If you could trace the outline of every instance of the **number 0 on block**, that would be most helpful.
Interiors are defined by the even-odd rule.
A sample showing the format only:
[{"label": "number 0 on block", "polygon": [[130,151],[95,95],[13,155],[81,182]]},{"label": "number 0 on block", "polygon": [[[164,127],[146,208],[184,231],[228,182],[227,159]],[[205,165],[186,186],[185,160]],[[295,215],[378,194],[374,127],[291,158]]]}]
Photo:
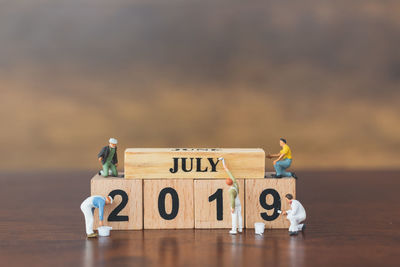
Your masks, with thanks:
[{"label": "number 0 on block", "polygon": [[143,192],[144,204],[144,229],[171,229],[194,228],[194,221],[193,188],[193,180],[175,179],[168,179],[164,180],[144,180]]}]

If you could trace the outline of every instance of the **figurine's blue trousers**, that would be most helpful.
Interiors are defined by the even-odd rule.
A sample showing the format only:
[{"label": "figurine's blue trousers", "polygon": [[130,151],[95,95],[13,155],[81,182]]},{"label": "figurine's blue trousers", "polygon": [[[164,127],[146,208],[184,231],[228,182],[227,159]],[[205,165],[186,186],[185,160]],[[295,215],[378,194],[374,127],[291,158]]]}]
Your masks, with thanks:
[{"label": "figurine's blue trousers", "polygon": [[285,170],[290,167],[292,160],[290,159],[283,159],[285,160],[280,160],[274,165],[275,171],[276,169],[276,173],[277,177],[279,175],[283,177],[290,177],[292,176],[291,172],[286,172]]},{"label": "figurine's blue trousers", "polygon": [[101,171],[101,175],[105,177],[107,177],[109,174],[109,169],[111,170],[112,176],[117,177],[118,175],[118,173],[115,165],[110,162],[106,162],[103,166],[103,170]]}]

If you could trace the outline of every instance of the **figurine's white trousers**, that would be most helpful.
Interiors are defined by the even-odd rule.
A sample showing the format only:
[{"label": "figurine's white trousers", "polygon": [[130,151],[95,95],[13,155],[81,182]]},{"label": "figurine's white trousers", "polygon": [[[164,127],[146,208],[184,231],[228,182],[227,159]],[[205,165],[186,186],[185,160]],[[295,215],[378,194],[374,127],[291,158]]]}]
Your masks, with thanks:
[{"label": "figurine's white trousers", "polygon": [[83,201],[80,207],[83,213],[85,218],[86,230],[87,235],[92,234],[94,233],[93,229],[94,213],[95,206],[93,204],[93,200],[92,198],[88,198],[84,201]]},{"label": "figurine's white trousers", "polygon": [[287,217],[287,218],[290,222],[289,232],[294,232],[301,231],[303,227],[303,224],[300,223],[302,222],[306,219],[306,215],[305,214],[301,214],[293,216],[289,214]]},{"label": "figurine's white trousers", "polygon": [[[241,205],[240,200],[238,194],[235,199],[235,208],[234,213],[231,213],[232,217],[232,230],[235,231],[236,231],[238,227],[241,231],[243,227],[243,221],[241,213]],[[239,228],[238,225],[238,221],[239,223]]]}]

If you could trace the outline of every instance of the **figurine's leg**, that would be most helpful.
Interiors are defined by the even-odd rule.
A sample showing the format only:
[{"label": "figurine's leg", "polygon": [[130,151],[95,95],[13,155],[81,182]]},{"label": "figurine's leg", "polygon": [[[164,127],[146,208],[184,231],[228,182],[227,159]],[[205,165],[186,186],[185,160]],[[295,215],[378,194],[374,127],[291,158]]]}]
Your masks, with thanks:
[{"label": "figurine's leg", "polygon": [[297,219],[291,216],[288,216],[288,219],[290,222],[289,232],[297,232],[298,230],[298,223]]},{"label": "figurine's leg", "polygon": [[93,219],[92,208],[89,206],[84,205],[82,202],[81,209],[84,215],[85,219],[86,231],[87,235],[93,234],[94,233],[93,228]]},{"label": "figurine's leg", "polygon": [[243,226],[243,221],[241,213],[241,205],[239,205],[238,208],[238,224],[239,222],[238,231],[241,232],[242,232]]},{"label": "figurine's leg", "polygon": [[112,173],[112,176],[117,177],[118,175],[118,173],[115,165],[114,164],[110,164],[110,168]]},{"label": "figurine's leg", "polygon": [[298,227],[298,231],[302,231],[304,224],[298,224],[297,229]]},{"label": "figurine's leg", "polygon": [[236,207],[234,213],[231,213],[232,219],[232,228],[230,232],[228,233],[232,234],[236,234],[237,232],[237,216]]},{"label": "figurine's leg", "polygon": [[281,173],[283,177],[292,177],[292,173],[290,172],[282,171]]},{"label": "figurine's leg", "polygon": [[109,171],[109,167],[108,163],[105,163],[103,166],[103,170],[101,171],[101,175],[105,177],[108,177]]},{"label": "figurine's leg", "polygon": [[280,163],[281,169],[281,175],[284,177],[291,177],[292,175],[292,173],[290,172],[286,172],[286,169],[290,167],[291,163],[291,160],[290,159],[287,159],[277,162]]},{"label": "figurine's leg", "polygon": [[238,226],[238,228],[237,226],[239,232],[242,232],[243,224],[243,222],[241,214],[241,203],[238,195],[235,199],[235,212],[237,216]]},{"label": "figurine's leg", "polygon": [[304,222],[306,218],[305,216],[299,216],[297,219],[298,224],[299,222],[298,227],[298,231],[303,231],[304,227],[305,229],[305,224]]},{"label": "figurine's leg", "polygon": [[274,163],[274,167],[276,172],[276,176],[281,176],[282,174],[282,168],[280,164],[280,161],[278,161],[275,165]]},{"label": "figurine's leg", "polygon": [[94,233],[93,229],[93,225],[94,219],[92,214],[91,211],[89,216],[85,216],[86,222],[86,231],[88,235]]}]

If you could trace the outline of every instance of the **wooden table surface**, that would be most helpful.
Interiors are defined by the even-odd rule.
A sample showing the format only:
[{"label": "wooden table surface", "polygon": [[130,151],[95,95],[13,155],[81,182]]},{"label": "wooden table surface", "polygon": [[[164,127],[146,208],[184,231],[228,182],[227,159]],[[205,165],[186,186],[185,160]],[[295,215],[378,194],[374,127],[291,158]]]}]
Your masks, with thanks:
[{"label": "wooden table surface", "polygon": [[400,202],[398,197],[400,189],[400,171],[373,172],[369,171],[340,171],[308,172],[299,172],[298,197],[307,210],[307,229],[305,233],[295,237],[289,237],[286,230],[269,230],[262,236],[256,236],[253,229],[245,230],[243,234],[232,236],[228,234],[228,230],[163,230],[113,231],[112,236],[89,240],[85,236],[83,215],[80,210],[80,204],[88,195],[90,190],[89,183],[93,173],[88,172],[30,173],[4,173],[0,175],[0,266],[119,266],[123,265],[138,266],[245,266],[398,266],[400,258]]}]

